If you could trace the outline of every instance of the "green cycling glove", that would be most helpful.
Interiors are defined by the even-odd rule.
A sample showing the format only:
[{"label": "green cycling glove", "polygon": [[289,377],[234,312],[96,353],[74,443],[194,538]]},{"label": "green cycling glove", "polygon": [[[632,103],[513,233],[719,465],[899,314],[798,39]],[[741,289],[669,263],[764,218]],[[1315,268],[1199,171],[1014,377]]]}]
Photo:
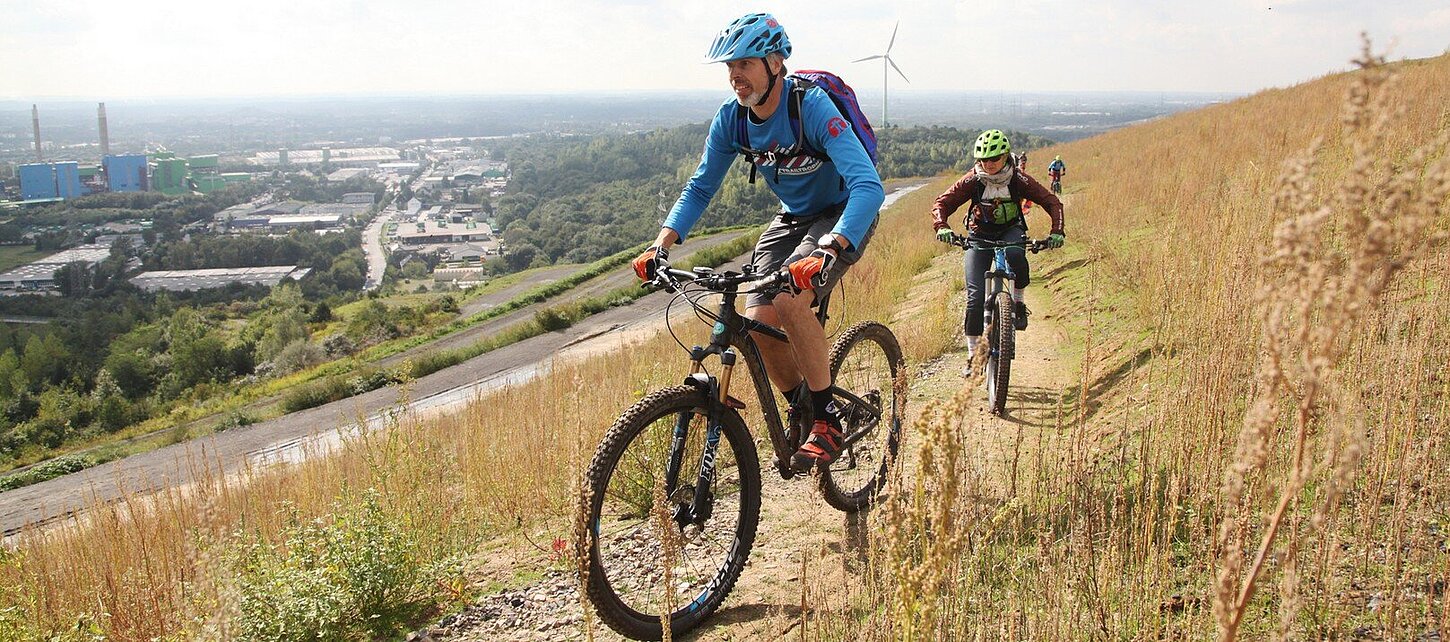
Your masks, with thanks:
[{"label": "green cycling glove", "polygon": [[1048,247],[1056,249],[1057,248],[1061,248],[1065,242],[1065,234],[1061,232],[1055,232],[1050,234],[1047,240],[1048,242]]},{"label": "green cycling glove", "polygon": [[950,228],[943,228],[936,231],[936,237],[938,241],[945,243],[950,243],[952,239],[953,233]]}]

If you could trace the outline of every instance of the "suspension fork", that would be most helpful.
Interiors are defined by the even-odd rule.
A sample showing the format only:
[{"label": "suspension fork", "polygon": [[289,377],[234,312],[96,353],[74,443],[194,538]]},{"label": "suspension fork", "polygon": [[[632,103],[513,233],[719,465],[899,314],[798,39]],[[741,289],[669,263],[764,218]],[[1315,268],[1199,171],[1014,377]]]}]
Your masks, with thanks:
[{"label": "suspension fork", "polygon": [[703,358],[715,350],[698,347],[691,349],[691,372],[685,381],[705,391],[710,401],[707,406],[705,443],[701,451],[697,479],[686,507],[683,496],[675,498],[676,491],[679,487],[679,477],[688,438],[689,425],[694,414],[690,411],[681,412],[677,417],[672,437],[672,443],[666,470],[665,495],[672,500],[678,499],[673,517],[680,526],[702,523],[708,519],[713,507],[713,486],[716,475],[716,456],[723,429],[723,415],[729,405],[729,391],[736,359],[735,351],[727,348],[719,353],[723,369],[720,378],[709,377],[704,373]]}]

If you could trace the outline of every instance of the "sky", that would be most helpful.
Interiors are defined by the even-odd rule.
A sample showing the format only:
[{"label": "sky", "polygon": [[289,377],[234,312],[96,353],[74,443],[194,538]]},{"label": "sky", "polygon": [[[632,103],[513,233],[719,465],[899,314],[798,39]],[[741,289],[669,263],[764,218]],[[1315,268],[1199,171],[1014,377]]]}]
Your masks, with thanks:
[{"label": "sky", "polygon": [[409,0],[405,1],[279,0],[63,0],[0,0],[0,100],[357,95],[444,95],[659,92],[728,89],[723,66],[699,63],[716,32],[746,11],[771,11],[785,27],[795,47],[789,66],[834,70],[862,89],[880,89],[881,61],[851,62],[883,51],[899,21],[892,57],[911,82],[891,78],[891,91],[1185,91],[1246,92],[1289,85],[1346,68],[1359,51],[1362,30],[1392,59],[1428,57],[1450,51],[1450,4],[1442,0],[969,0],[853,0],[747,3],[680,0]]}]

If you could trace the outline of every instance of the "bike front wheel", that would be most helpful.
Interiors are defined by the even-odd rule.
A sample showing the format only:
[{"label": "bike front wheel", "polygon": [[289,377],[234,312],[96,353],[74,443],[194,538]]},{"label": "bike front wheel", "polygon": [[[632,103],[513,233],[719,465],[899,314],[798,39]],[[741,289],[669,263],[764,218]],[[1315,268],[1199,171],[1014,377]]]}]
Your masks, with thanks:
[{"label": "bike front wheel", "polygon": [[902,418],[906,397],[903,354],[895,336],[885,325],[863,321],[848,328],[834,344],[830,356],[831,371],[836,388],[835,398],[846,444],[839,456],[824,469],[820,478],[820,486],[826,503],[842,511],[856,512],[870,505],[886,482],[888,470],[897,457],[900,443]]},{"label": "bike front wheel", "polygon": [[993,414],[1001,415],[1005,410],[1011,371],[1011,364],[1015,351],[1015,334],[1013,302],[1011,296],[1005,292],[998,292],[992,303],[994,310],[992,316],[990,336],[990,351],[986,369],[986,373],[989,409]]},{"label": "bike front wheel", "polygon": [[[744,422],[735,410],[711,402],[706,393],[692,386],[677,386],[652,393],[628,409],[607,432],[586,473],[587,501],[586,531],[577,544],[588,560],[587,594],[601,620],[621,635],[640,640],[660,640],[664,634],[663,616],[667,616],[671,633],[677,634],[695,627],[719,607],[742,572],[755,537],[760,508],[761,484],[757,452]],[[709,418],[712,406],[718,416],[712,427]]]}]

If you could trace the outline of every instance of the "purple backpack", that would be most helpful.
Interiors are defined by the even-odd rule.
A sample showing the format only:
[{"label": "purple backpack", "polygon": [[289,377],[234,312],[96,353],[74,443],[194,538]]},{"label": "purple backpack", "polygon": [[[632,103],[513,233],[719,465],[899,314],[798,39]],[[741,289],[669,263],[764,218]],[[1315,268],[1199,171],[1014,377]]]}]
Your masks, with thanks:
[{"label": "purple backpack", "polygon": [[[795,81],[791,95],[787,101],[789,121],[797,139],[796,144],[784,151],[777,151],[772,154],[777,161],[802,156],[810,156],[827,162],[831,160],[823,150],[813,150],[801,134],[800,112],[804,94],[812,87],[819,87],[828,95],[842,115],[849,123],[873,164],[879,163],[877,138],[867,118],[861,109],[855,93],[843,79],[830,72],[818,70],[800,70],[787,76]],[[743,143],[748,140],[746,126],[747,108],[741,104],[736,111],[736,139],[739,143],[740,153],[751,161],[750,182],[754,182],[756,171],[756,160],[768,153],[750,148]]]}]

